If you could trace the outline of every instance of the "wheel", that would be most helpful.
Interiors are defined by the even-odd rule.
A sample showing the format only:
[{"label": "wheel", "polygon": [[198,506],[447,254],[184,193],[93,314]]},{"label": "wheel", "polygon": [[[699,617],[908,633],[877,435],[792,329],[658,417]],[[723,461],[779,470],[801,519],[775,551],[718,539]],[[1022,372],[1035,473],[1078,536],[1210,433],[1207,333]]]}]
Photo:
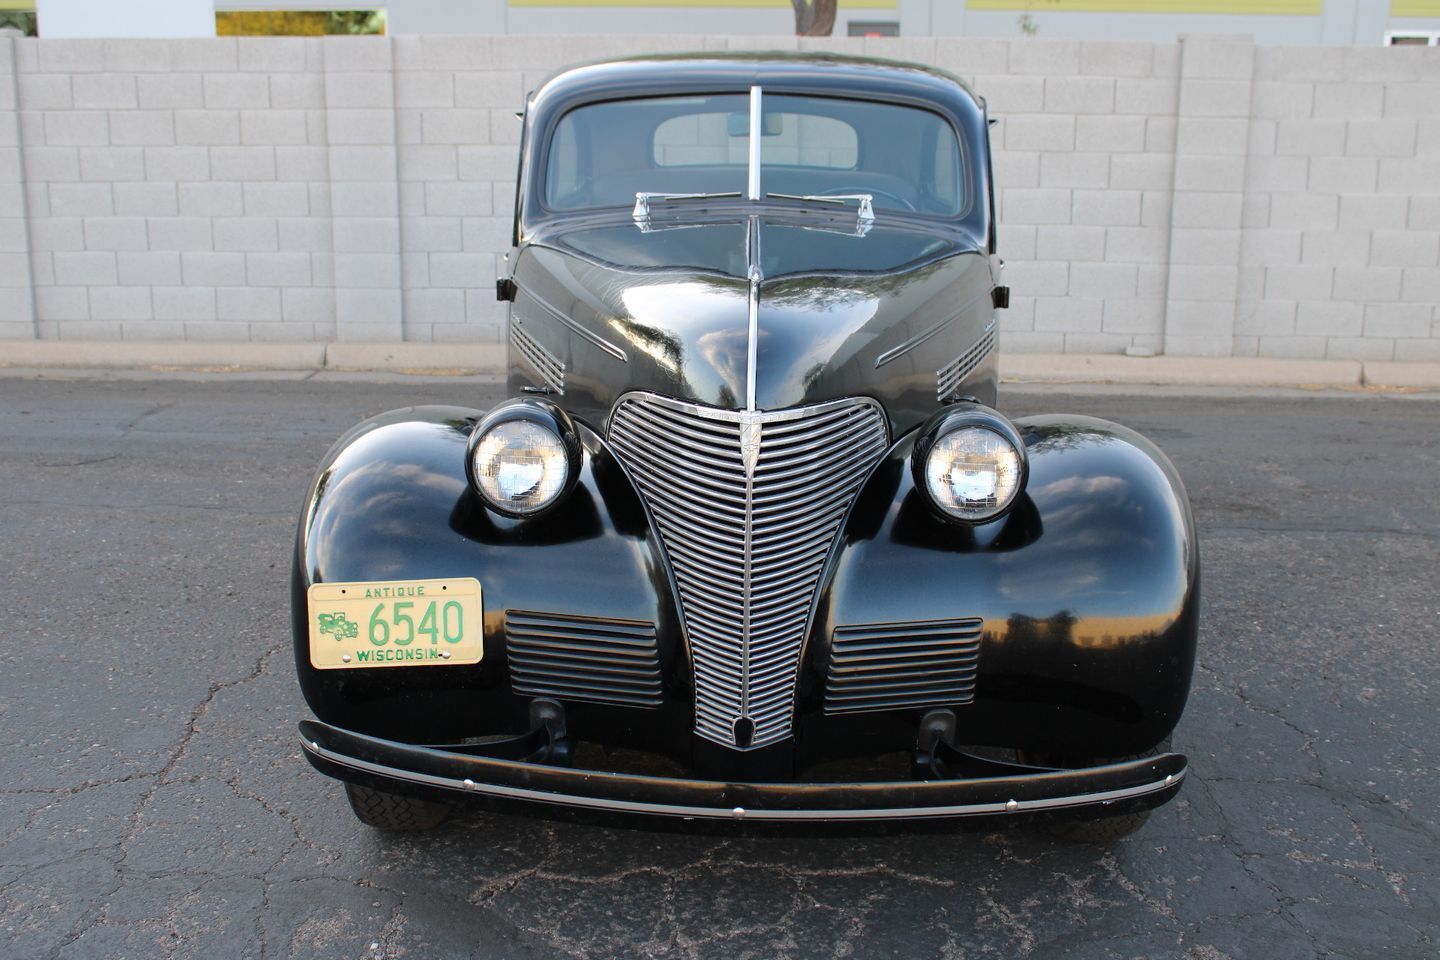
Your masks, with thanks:
[{"label": "wheel", "polygon": [[[1075,842],[1101,843],[1115,841],[1132,835],[1145,825],[1153,810],[1144,811],[1086,820],[1059,820],[1046,823],[1043,828],[1055,838]],[[1060,763],[1044,765],[1065,766],[1086,766],[1125,762],[1153,757],[1170,750],[1171,738],[1167,738],[1150,750],[1139,754],[1121,757],[1092,759],[1088,764]]]},{"label": "wheel", "polygon": [[393,832],[411,832],[431,829],[440,825],[449,816],[451,808],[446,805],[381,791],[347,782],[345,786],[347,798],[356,817],[365,824],[376,829]]}]

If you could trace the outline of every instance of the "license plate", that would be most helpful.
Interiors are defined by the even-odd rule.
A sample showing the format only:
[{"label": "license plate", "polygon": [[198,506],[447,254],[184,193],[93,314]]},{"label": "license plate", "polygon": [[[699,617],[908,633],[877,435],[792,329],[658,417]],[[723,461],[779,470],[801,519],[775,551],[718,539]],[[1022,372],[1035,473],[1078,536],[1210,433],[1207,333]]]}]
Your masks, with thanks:
[{"label": "license plate", "polygon": [[317,669],[335,669],[462,665],[479,663],[483,655],[482,590],[475,578],[319,583],[309,587],[310,663]]}]

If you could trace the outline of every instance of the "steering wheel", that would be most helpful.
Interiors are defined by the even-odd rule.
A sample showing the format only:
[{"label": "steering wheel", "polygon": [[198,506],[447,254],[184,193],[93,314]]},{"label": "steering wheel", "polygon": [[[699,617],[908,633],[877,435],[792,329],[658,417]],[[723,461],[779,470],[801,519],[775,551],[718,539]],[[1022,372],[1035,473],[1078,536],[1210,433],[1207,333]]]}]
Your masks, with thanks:
[{"label": "steering wheel", "polygon": [[916,211],[916,207],[903,197],[891,191],[879,188],[869,187],[859,188],[841,187],[819,191],[818,196],[830,196],[838,194],[870,194],[872,198],[882,196],[892,199],[905,210]]}]

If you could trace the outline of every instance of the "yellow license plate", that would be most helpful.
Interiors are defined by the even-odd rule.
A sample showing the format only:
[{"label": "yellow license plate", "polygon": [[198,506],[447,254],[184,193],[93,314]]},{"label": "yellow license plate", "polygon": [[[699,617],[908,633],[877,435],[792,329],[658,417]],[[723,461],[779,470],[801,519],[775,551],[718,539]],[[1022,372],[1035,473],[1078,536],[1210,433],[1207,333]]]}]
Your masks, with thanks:
[{"label": "yellow license plate", "polygon": [[482,590],[475,578],[318,583],[308,589],[308,606],[311,665],[318,669],[460,665],[480,663],[483,655]]}]

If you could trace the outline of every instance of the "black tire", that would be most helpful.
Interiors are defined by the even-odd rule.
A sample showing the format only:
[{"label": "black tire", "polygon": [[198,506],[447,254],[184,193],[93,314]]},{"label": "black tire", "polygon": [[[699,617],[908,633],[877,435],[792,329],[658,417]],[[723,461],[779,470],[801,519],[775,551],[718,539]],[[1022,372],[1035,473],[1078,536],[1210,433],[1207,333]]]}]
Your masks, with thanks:
[{"label": "black tire", "polygon": [[[1073,842],[1103,843],[1116,841],[1132,835],[1142,828],[1151,816],[1152,810],[1144,810],[1138,812],[1085,820],[1058,820],[1045,823],[1044,830],[1055,838]],[[1172,738],[1168,737],[1149,751],[1134,755],[1110,758],[1096,758],[1085,764],[1064,763],[1046,764],[1057,766],[1088,766],[1144,759],[1169,752]]]},{"label": "black tire", "polygon": [[346,782],[345,787],[347,798],[356,817],[363,823],[373,828],[390,832],[414,832],[435,828],[446,820],[452,809],[447,805],[389,793]]}]

